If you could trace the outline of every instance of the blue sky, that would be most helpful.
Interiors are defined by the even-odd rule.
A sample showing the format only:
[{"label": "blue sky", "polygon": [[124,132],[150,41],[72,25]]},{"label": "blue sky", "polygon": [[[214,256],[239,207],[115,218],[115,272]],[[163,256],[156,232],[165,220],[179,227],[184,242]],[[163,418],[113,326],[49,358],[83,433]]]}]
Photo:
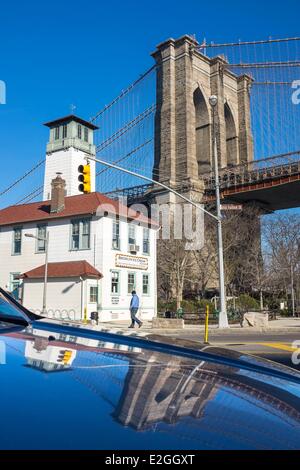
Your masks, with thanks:
[{"label": "blue sky", "polygon": [[[2,3],[0,14],[1,19],[0,40],[0,79],[7,83],[7,105],[0,105],[0,162],[10,165],[8,175],[0,184],[0,191],[44,156],[48,132],[42,123],[70,112],[71,103],[77,106],[76,113],[88,119],[92,116],[144,71],[153,64],[150,52],[154,50],[156,44],[171,36],[176,37],[186,33],[195,35],[200,42],[205,36],[208,42],[225,42],[235,40],[252,40],[273,37],[297,36],[299,29],[298,1],[288,0],[280,5],[270,1],[255,1],[250,4],[246,2],[216,0],[212,2],[191,0],[187,3],[174,0],[143,2],[134,0],[107,2],[92,0],[86,3],[73,0],[44,2],[30,1],[24,2],[18,1]],[[14,202],[14,198],[5,198],[6,203]],[[35,181],[27,185],[34,187]]]}]

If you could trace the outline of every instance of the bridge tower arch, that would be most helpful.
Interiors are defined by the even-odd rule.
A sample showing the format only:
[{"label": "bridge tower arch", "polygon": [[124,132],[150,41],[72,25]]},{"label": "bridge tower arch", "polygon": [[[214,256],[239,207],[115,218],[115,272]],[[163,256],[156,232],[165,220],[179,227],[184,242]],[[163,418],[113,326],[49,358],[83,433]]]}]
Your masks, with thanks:
[{"label": "bridge tower arch", "polygon": [[210,107],[207,103],[207,98],[214,94],[219,97],[216,113],[218,160],[221,168],[253,160],[253,150],[250,111],[250,88],[252,80],[248,75],[237,76],[228,69],[226,60],[222,57],[210,58],[199,52],[199,43],[193,38],[186,35],[176,40],[170,39],[158,45],[156,51],[152,54],[157,66],[157,105],[155,121],[155,149],[154,178],[184,192],[192,193],[200,202],[203,194],[203,174],[212,171],[212,134],[211,125],[212,119]]},{"label": "bridge tower arch", "polygon": [[201,178],[201,175],[210,171],[211,165],[212,152],[211,137],[211,122],[208,104],[199,86],[198,85],[193,94],[194,109],[195,115],[194,117],[195,121],[195,137],[196,155],[198,166],[198,174]]},{"label": "bridge tower arch", "polygon": [[237,130],[234,117],[230,107],[227,100],[224,105],[225,130],[226,134],[226,160],[227,166],[237,165],[239,162],[239,156],[238,137]]}]

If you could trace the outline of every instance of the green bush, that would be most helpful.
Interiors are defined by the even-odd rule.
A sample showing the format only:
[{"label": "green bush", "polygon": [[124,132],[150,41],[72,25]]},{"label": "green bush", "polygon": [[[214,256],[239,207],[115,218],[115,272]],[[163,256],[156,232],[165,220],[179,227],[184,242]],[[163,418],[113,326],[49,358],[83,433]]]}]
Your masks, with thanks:
[{"label": "green bush", "polygon": [[237,308],[241,308],[243,310],[252,310],[250,309],[258,310],[260,307],[260,305],[258,301],[252,297],[247,294],[242,294],[237,298],[235,303]]},{"label": "green bush", "polygon": [[193,313],[197,311],[197,307],[195,301],[191,300],[184,300],[181,302],[181,306],[184,312]]},{"label": "green bush", "polygon": [[[210,311],[210,313],[215,313],[214,304],[208,300],[207,300],[201,299],[203,300],[183,300],[181,303],[181,309],[182,307],[184,313],[196,313],[200,311],[205,311],[206,307],[206,305],[209,305]],[[160,300],[158,302],[158,312],[162,312],[163,313],[167,310],[176,313],[177,310],[176,305],[176,300],[174,300],[170,302],[164,302]]]},{"label": "green bush", "polygon": [[160,300],[158,300],[158,312],[163,312],[163,313],[167,310],[171,311],[172,312],[176,312],[176,300],[173,300],[169,302],[165,302]]}]

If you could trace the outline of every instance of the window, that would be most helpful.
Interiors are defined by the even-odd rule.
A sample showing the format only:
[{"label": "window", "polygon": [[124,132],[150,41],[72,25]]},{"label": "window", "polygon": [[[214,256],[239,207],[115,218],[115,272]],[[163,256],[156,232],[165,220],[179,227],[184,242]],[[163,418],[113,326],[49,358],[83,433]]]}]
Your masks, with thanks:
[{"label": "window", "polygon": [[128,227],[128,244],[131,245],[135,245],[136,243],[136,226],[130,224]]},{"label": "window", "polygon": [[149,275],[147,274],[143,274],[143,282],[142,289],[143,295],[149,295]]},{"label": "window", "polygon": [[120,273],[117,271],[112,271],[111,274],[111,293],[114,294],[119,294],[120,290]]},{"label": "window", "polygon": [[120,224],[118,219],[114,220],[113,219],[112,236],[112,248],[115,249],[120,249]]},{"label": "window", "polygon": [[84,130],[84,141],[87,142],[88,142],[88,128],[85,127]]},{"label": "window", "polygon": [[20,296],[19,295],[20,278],[20,273],[10,273],[10,291],[14,298],[18,300]]},{"label": "window", "polygon": [[82,129],[81,125],[78,124],[77,129],[77,135],[80,140],[82,137]]},{"label": "window", "polygon": [[90,221],[88,220],[84,220],[81,222],[82,226],[81,245],[81,249],[89,249],[90,239]]},{"label": "window", "polygon": [[98,301],[98,287],[96,286],[90,286],[90,298],[89,302],[92,303],[97,303]]},{"label": "window", "polygon": [[67,136],[67,125],[64,125],[63,128],[63,138],[66,138]]},{"label": "window", "polygon": [[22,235],[22,228],[20,227],[15,227],[13,233],[13,254],[21,254]]},{"label": "window", "polygon": [[37,238],[38,238],[36,242],[36,251],[39,253],[44,253],[46,249],[46,243],[47,229],[47,225],[43,224],[44,225],[38,225],[37,228]]},{"label": "window", "polygon": [[60,129],[61,128],[57,127],[54,129],[55,139],[55,140],[59,140],[60,136]]},{"label": "window", "polygon": [[80,227],[80,222],[78,221],[74,221],[72,224],[72,232],[71,249],[74,250],[78,250],[79,248],[79,241],[80,237],[79,233]]},{"label": "window", "polygon": [[130,294],[135,288],[135,283],[136,285],[135,278],[135,273],[128,273],[128,293]]},{"label": "window", "polygon": [[150,252],[150,233],[149,228],[143,228],[143,253],[145,254],[149,254]]},{"label": "window", "polygon": [[82,250],[90,248],[90,219],[84,219],[80,220],[76,220],[72,221],[71,234],[71,250]]}]

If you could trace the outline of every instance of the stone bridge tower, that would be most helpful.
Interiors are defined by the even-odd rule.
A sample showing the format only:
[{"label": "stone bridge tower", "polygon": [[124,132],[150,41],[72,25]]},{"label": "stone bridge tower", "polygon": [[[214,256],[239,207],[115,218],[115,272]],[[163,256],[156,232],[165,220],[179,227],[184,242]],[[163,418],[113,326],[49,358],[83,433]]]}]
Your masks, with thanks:
[{"label": "stone bridge tower", "polygon": [[218,156],[220,169],[226,167],[253,160],[253,143],[250,118],[250,87],[253,79],[246,75],[237,76],[228,70],[226,61],[221,57],[209,58],[198,51],[199,42],[189,36],[184,36],[176,40],[170,39],[158,45],[156,51],[152,54],[157,64],[157,106],[155,126],[155,150],[154,179],[178,189],[196,200],[201,201],[203,193],[203,175],[212,171],[212,114],[208,99],[213,94],[219,96],[216,115]]}]

